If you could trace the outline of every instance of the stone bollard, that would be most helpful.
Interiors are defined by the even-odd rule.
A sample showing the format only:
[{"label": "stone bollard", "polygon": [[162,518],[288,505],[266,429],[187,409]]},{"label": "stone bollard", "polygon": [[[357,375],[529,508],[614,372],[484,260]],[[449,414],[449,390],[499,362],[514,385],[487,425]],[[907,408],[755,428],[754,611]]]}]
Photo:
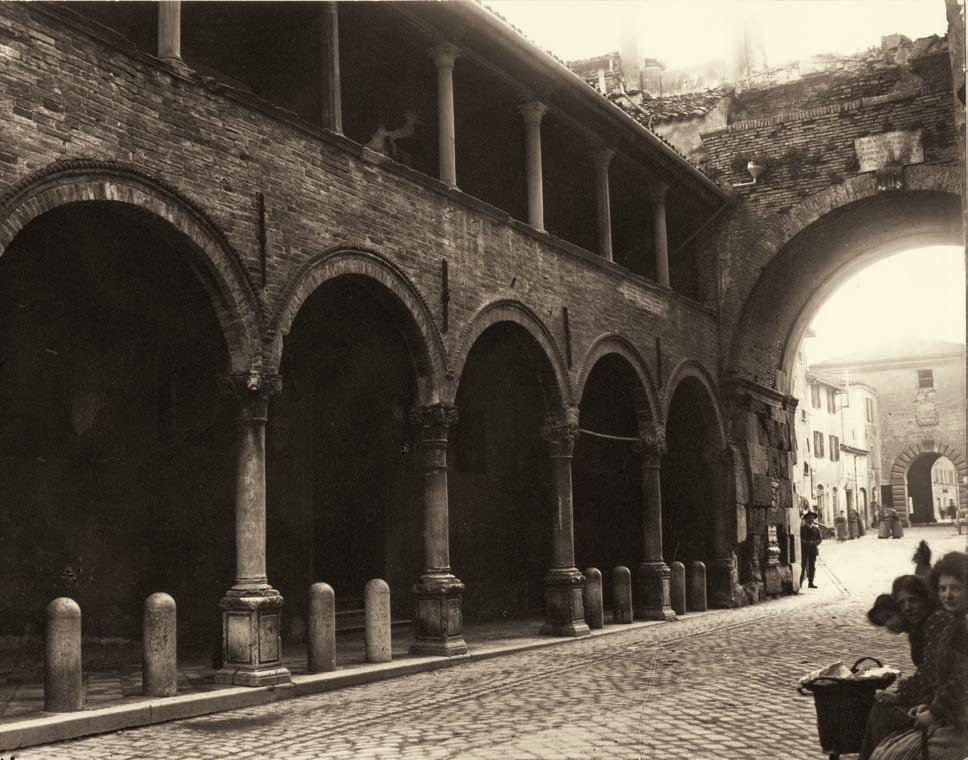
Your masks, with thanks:
[{"label": "stone bollard", "polygon": [[690,563],[687,580],[686,601],[686,608],[691,611],[706,611],[708,607],[707,602],[707,593],[706,570],[704,563],[700,561],[694,561]]},{"label": "stone bollard", "polygon": [[614,568],[612,577],[613,583],[613,609],[612,613],[613,623],[620,624],[633,623],[631,583],[631,572],[626,566],[618,566]]},{"label": "stone bollard", "polygon": [[45,712],[68,712],[81,710],[83,705],[83,695],[81,653],[81,610],[75,601],[62,596],[53,600],[47,606],[46,644],[45,651]]},{"label": "stone bollard", "polygon": [[176,604],[174,599],[166,593],[154,593],[147,598],[143,607],[143,694],[147,696],[174,696],[177,692],[177,665]]},{"label": "stone bollard", "polygon": [[365,610],[365,658],[367,662],[390,662],[392,658],[391,651],[391,627],[390,592],[388,584],[381,579],[372,579],[366,583],[364,600]]},{"label": "stone bollard", "polygon": [[310,587],[307,627],[308,667],[309,672],[323,672],[335,670],[335,637],[336,631],[335,598],[334,590],[327,583],[317,582]]},{"label": "stone bollard", "polygon": [[672,608],[677,615],[681,615],[685,613],[686,609],[685,600],[685,567],[683,563],[676,561],[671,564],[670,593]]},{"label": "stone bollard", "polygon": [[589,567],[584,572],[586,580],[583,592],[583,601],[586,623],[590,629],[602,629],[604,625],[602,582],[602,574],[597,568]]}]

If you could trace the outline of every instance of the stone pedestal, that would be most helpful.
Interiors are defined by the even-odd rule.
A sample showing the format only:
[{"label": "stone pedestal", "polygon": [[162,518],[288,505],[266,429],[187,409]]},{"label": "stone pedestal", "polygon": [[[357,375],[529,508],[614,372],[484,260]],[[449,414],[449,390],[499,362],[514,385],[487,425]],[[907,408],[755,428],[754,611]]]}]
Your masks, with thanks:
[{"label": "stone pedestal", "polygon": [[281,663],[281,612],[284,600],[278,592],[270,587],[266,587],[256,594],[250,589],[230,590],[221,601],[223,629],[223,667],[215,673],[215,683],[245,686],[263,686],[290,682],[290,673]]},{"label": "stone pedestal", "polygon": [[671,569],[662,561],[645,561],[639,566],[636,578],[636,607],[634,613],[636,619],[643,620],[656,620],[671,621],[677,619],[671,605],[671,596],[670,587]]},{"label": "stone pedestal", "polygon": [[411,654],[439,656],[451,656],[467,654],[467,647],[463,637],[462,595],[465,585],[452,575],[436,578],[427,577],[413,587],[415,607],[415,641],[409,650]]},{"label": "stone pedestal", "polygon": [[590,630],[584,618],[583,593],[584,577],[576,568],[551,569],[544,579],[546,602],[546,621],[540,630],[541,634],[560,636],[584,636],[590,634]]}]

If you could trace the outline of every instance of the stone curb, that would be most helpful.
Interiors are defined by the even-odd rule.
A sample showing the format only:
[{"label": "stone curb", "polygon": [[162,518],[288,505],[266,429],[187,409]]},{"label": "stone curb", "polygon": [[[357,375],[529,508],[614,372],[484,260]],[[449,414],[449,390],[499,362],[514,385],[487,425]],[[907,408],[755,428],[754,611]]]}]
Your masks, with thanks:
[{"label": "stone curb", "polygon": [[[211,692],[179,695],[173,697],[141,699],[132,703],[115,705],[70,713],[47,713],[35,718],[0,725],[0,752],[177,720],[261,705],[276,701],[381,681],[414,674],[457,666],[466,663],[638,629],[662,624],[662,621],[642,621],[629,624],[614,624],[583,637],[551,637],[504,645],[483,646],[478,650],[452,657],[429,657],[354,667],[350,670],[292,676],[292,684],[261,687],[230,687]],[[707,613],[690,613],[688,617],[706,615]]]}]

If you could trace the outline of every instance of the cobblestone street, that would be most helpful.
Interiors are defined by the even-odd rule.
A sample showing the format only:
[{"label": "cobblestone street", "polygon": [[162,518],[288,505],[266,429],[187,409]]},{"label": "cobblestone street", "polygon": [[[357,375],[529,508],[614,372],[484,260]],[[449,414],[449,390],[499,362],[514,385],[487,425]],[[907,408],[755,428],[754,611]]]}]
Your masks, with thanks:
[{"label": "cobblestone street", "polygon": [[49,758],[398,758],[763,758],[821,758],[812,698],[800,696],[795,688],[799,676],[841,658],[849,665],[862,655],[873,655],[910,673],[905,637],[893,637],[869,625],[864,615],[874,595],[887,588],[893,575],[911,571],[910,557],[918,540],[926,537],[937,557],[966,543],[950,526],[909,530],[903,540],[879,540],[873,535],[845,543],[823,542],[817,581],[820,588],[748,608],[687,615],[683,620],[478,662],[459,667],[258,707],[15,752],[18,760]]}]

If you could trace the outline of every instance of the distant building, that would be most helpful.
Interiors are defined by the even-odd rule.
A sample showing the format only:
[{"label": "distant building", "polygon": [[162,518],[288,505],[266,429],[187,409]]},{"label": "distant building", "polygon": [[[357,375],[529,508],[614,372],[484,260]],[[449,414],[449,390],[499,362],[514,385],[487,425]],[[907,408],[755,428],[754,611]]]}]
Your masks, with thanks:
[{"label": "distant building", "polygon": [[890,344],[815,364],[810,369],[835,377],[848,377],[877,389],[880,400],[881,482],[884,497],[911,522],[924,523],[940,519],[942,507],[952,502],[963,508],[968,506],[968,462],[965,458],[966,424],[965,344],[923,341]]}]

